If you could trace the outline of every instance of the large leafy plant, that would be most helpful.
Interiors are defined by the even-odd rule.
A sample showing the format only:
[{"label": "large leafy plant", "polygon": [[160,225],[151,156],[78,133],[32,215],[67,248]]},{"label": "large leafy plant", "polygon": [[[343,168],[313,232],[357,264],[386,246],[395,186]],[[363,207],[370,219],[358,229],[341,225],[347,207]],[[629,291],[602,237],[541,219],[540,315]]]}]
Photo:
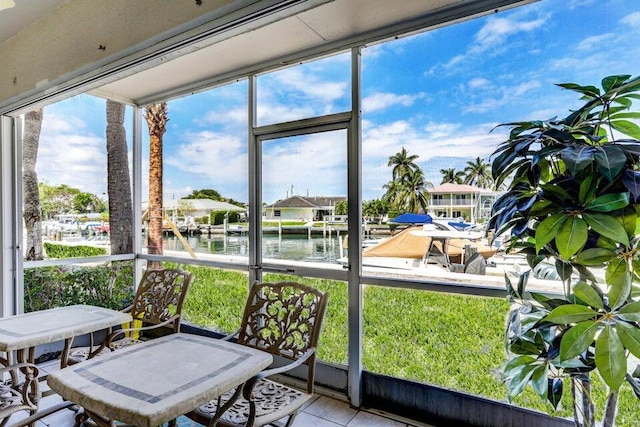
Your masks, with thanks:
[{"label": "large leafy plant", "polygon": [[494,154],[492,172],[498,185],[511,179],[508,189],[494,204],[494,214],[489,225],[499,235],[510,230],[509,250],[525,254],[531,267],[550,258],[562,282],[562,295],[552,297],[526,292],[528,273],[521,276],[515,285],[507,278],[509,297],[514,304],[507,321],[506,341],[509,358],[503,370],[510,396],[518,395],[528,384],[556,408],[563,394],[563,378],[570,378],[576,426],[595,425],[594,405],[591,396],[591,373],[597,372],[610,391],[604,408],[603,425],[614,426],[618,392],[626,379],[640,398],[639,383],[631,374],[630,354],[640,358],[640,294],[634,283],[640,281],[640,162],[640,127],[635,123],[640,117],[640,112],[631,110],[633,101],[640,98],[640,78],[626,75],[604,77],[601,88],[568,83],[557,86],[580,93],[585,104],[562,119],[509,123],[510,131],[508,139],[499,145]]}]

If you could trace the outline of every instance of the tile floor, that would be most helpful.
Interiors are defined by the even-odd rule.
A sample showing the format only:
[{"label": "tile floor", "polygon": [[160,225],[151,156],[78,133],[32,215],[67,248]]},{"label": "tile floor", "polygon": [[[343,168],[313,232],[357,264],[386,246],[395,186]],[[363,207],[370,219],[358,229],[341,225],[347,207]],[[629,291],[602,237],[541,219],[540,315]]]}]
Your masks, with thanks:
[{"label": "tile floor", "polygon": [[[296,417],[293,427],[430,427],[426,425],[408,420],[402,420],[395,416],[352,408],[347,402],[324,395],[319,395],[306,406]],[[66,409],[38,421],[36,427],[48,426],[53,427],[73,427],[75,412]],[[59,396],[54,395],[45,398],[40,402],[43,408],[61,401]],[[201,426],[186,419],[179,419],[179,427],[196,427]],[[40,366],[43,371],[50,371],[56,368],[58,361],[52,361]],[[15,422],[22,414],[15,414],[10,421]]]}]

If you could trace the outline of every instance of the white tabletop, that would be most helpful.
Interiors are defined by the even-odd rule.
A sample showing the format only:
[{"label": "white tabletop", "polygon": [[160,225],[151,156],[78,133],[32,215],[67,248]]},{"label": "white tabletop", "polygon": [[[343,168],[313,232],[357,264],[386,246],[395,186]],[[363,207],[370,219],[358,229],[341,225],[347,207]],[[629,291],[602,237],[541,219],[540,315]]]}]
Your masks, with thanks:
[{"label": "white tabletop", "polygon": [[96,331],[129,322],[132,318],[129,314],[105,308],[85,305],[74,305],[33,312],[4,318],[0,318],[0,351],[8,351],[24,349],[42,344],[50,343]]},{"label": "white tabletop", "polygon": [[447,239],[452,239],[456,238],[461,239],[477,240],[481,238],[481,233],[473,232],[469,232],[450,230],[414,230],[409,232],[412,235],[422,237],[430,237],[434,239],[438,239],[442,240]]},{"label": "white tabletop", "polygon": [[186,413],[227,391],[241,384],[271,364],[272,356],[268,353],[225,341],[195,335],[179,333],[152,340],[107,354],[49,374],[48,383],[51,388],[63,397],[97,414],[140,427],[155,427]]}]

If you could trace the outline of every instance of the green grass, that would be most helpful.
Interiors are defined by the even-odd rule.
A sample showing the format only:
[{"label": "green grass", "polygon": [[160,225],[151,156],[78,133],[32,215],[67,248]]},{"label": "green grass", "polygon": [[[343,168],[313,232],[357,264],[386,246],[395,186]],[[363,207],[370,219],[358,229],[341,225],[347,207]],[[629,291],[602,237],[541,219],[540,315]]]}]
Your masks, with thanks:
[{"label": "green grass", "polygon": [[[364,368],[372,372],[414,380],[506,402],[507,390],[499,379],[498,370],[505,360],[503,331],[508,305],[505,299],[457,295],[414,290],[366,286],[364,290],[363,359]],[[185,321],[222,332],[231,332],[238,328],[247,292],[247,277],[245,273],[225,271],[206,267],[184,266],[195,276],[184,307]],[[343,282],[321,279],[309,279],[286,275],[266,274],[263,280],[269,282],[291,280],[301,282],[329,293],[329,302],[319,345],[319,358],[330,363],[346,364],[348,343],[347,320],[347,286]],[[640,425],[640,413],[637,400],[626,383],[620,394],[617,427],[636,427]],[[571,417],[570,388],[566,383],[563,408],[555,413],[529,389],[515,399],[514,404],[563,417]],[[595,391],[598,409],[602,407],[605,396],[601,382],[596,378]]]}]

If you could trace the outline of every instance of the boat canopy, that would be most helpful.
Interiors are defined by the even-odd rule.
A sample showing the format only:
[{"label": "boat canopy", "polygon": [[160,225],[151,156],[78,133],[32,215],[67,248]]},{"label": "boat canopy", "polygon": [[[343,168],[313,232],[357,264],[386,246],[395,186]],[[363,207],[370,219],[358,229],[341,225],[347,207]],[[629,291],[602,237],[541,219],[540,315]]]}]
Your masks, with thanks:
[{"label": "boat canopy", "polygon": [[432,223],[432,217],[427,214],[422,214],[407,213],[399,215],[399,216],[390,220],[394,223],[409,224],[428,224]]},{"label": "boat canopy", "polygon": [[432,240],[430,237],[420,236],[412,233],[412,231],[421,230],[421,227],[409,227],[401,232],[373,246],[364,249],[363,256],[368,257],[394,257],[422,259],[429,250],[431,245]]}]

